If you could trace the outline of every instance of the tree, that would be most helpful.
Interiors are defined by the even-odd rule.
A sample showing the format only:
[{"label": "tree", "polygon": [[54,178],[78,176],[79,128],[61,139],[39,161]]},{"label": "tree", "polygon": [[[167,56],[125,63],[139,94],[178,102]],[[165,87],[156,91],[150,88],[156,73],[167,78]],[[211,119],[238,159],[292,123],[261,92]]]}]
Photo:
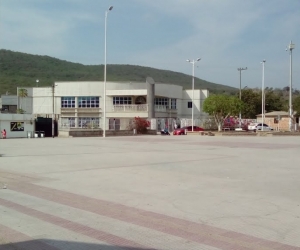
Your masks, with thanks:
[{"label": "tree", "polygon": [[276,111],[280,111],[284,109],[284,103],[281,97],[272,90],[270,91],[266,91],[265,94],[265,106],[266,112]]},{"label": "tree", "polygon": [[251,89],[244,89],[246,90],[242,90],[242,94],[241,97],[243,104],[244,102],[242,113],[242,117],[245,118],[255,119],[257,114],[259,114],[261,111],[261,94]]},{"label": "tree", "polygon": [[293,111],[296,112],[296,116],[298,116],[299,118],[300,112],[300,96],[296,96],[298,97],[294,98],[293,103]]},{"label": "tree", "polygon": [[26,112],[22,109],[18,109],[16,110],[17,114],[24,114]]},{"label": "tree", "polygon": [[[18,96],[23,102],[23,98],[28,96],[28,92],[27,89],[24,89],[22,88],[18,90]],[[23,112],[21,113],[24,113],[23,109],[22,108],[22,104],[20,101],[20,105],[19,110],[22,110]]]},{"label": "tree", "polygon": [[205,99],[205,100],[203,104],[203,111],[213,116],[218,127],[218,131],[222,131],[222,129],[224,122],[229,116],[234,115],[238,115],[241,109],[242,111],[243,107],[243,103],[238,98],[234,96],[222,95],[212,95]]}]

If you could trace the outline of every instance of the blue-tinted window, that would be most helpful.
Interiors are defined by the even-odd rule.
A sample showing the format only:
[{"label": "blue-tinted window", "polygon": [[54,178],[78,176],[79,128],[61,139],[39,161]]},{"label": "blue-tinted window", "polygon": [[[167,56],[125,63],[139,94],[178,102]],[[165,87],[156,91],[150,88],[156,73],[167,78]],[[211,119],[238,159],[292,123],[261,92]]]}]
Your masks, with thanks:
[{"label": "blue-tinted window", "polygon": [[132,103],[132,98],[130,97],[125,97],[120,96],[116,97],[113,97],[113,105],[131,105]]},{"label": "blue-tinted window", "polygon": [[61,108],[75,108],[75,97],[61,97]]},{"label": "blue-tinted window", "polygon": [[78,97],[78,108],[95,108],[99,107],[99,97]]}]

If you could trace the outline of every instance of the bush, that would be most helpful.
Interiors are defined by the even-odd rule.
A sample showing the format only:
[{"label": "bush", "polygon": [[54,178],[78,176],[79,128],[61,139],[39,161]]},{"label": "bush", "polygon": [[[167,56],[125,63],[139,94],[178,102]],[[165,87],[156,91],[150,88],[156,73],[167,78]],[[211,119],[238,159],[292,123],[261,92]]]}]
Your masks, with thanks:
[{"label": "bush", "polygon": [[143,118],[137,117],[135,117],[133,123],[131,127],[132,131],[134,129],[136,129],[137,133],[140,134],[146,134],[148,129],[150,126],[150,122],[147,120]]}]

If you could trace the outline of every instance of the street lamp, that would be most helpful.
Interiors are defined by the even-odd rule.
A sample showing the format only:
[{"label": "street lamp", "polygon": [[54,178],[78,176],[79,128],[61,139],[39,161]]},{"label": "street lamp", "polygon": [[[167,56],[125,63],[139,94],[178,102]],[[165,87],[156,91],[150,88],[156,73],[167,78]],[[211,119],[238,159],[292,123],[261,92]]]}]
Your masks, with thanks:
[{"label": "street lamp", "polygon": [[264,87],[265,83],[264,84],[265,79],[263,78],[265,78],[264,74],[265,68],[265,64],[266,60],[265,59],[261,62],[262,64],[262,130],[261,128],[262,132],[264,129],[264,125],[263,127],[264,121],[265,105],[264,91]]},{"label": "street lamp", "polygon": [[55,134],[54,136],[55,121],[54,123],[55,115],[55,95],[54,97],[55,93],[55,87],[58,85],[54,83],[53,82],[52,89],[52,138],[54,138]]},{"label": "street lamp", "polygon": [[[242,95],[241,80],[241,73],[243,70],[247,70],[247,67],[243,68],[238,68],[237,70],[239,71],[240,75],[240,80],[239,95],[239,99],[241,100]],[[240,109],[239,116],[239,126],[241,129],[241,111]],[[246,85],[245,87],[247,87]]]},{"label": "street lamp", "polygon": [[108,12],[112,10],[113,8],[113,6],[110,6],[108,10],[105,11],[105,43],[104,48],[105,46],[104,57],[104,77],[103,94],[103,104],[104,102],[103,109],[103,137],[106,137],[106,49],[107,51],[106,47],[107,37],[106,39],[107,33],[107,20]]},{"label": "street lamp", "polygon": [[192,72],[192,132],[194,132],[194,81],[195,67],[195,63],[201,60],[201,58],[197,58],[196,60],[191,60],[187,59],[189,60],[185,60],[193,65],[192,68],[193,69]]},{"label": "street lamp", "polygon": [[288,50],[289,48],[290,54],[290,79],[289,96],[289,128],[291,132],[293,129],[293,124],[292,120],[293,118],[293,114],[292,97],[292,51],[295,47],[295,44],[291,43],[293,42],[291,41],[287,49],[285,50]]},{"label": "street lamp", "polygon": [[39,80],[38,79],[36,80],[37,86],[35,87],[38,87]]}]

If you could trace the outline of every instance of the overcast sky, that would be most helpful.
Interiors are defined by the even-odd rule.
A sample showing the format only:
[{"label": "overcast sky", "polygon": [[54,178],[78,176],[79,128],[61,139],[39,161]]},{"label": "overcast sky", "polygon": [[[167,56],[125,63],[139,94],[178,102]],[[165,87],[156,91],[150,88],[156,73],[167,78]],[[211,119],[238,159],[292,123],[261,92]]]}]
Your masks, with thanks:
[{"label": "overcast sky", "polygon": [[0,0],[0,48],[37,55],[46,55],[60,59],[89,65],[104,64],[104,49],[105,11],[113,4],[113,10],[108,14],[107,25],[107,64],[124,64],[139,65],[185,73],[192,75],[192,65],[185,60],[201,58],[195,69],[195,76],[205,80],[230,86],[239,87],[239,67],[248,67],[247,71],[242,71],[242,85],[250,87],[261,87],[262,81],[262,66],[260,62],[266,58],[265,71],[265,85],[271,87],[283,87],[289,85],[289,53],[285,49],[292,39],[296,47],[293,51],[293,82],[295,88],[300,89],[300,0]]}]

